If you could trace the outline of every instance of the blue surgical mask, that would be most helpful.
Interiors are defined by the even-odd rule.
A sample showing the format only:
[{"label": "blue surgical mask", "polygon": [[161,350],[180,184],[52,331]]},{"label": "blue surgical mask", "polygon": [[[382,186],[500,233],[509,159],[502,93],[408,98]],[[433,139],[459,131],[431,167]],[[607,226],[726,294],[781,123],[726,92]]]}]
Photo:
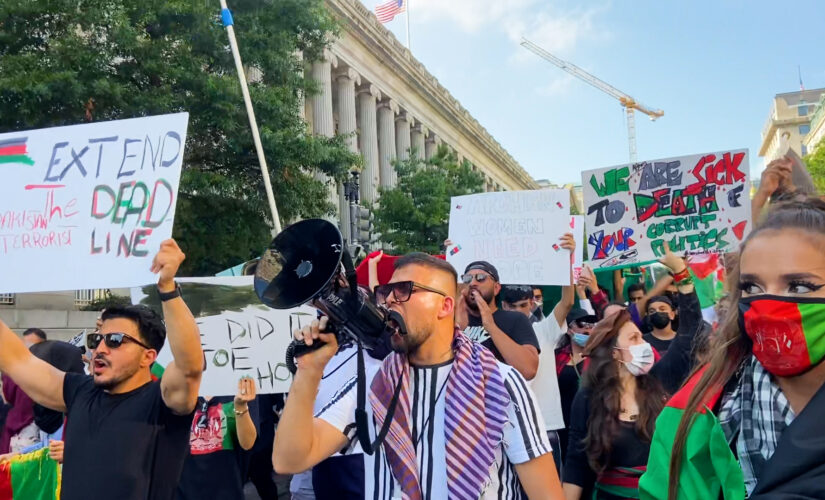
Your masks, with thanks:
[{"label": "blue surgical mask", "polygon": [[581,347],[585,346],[589,338],[589,334],[577,333],[573,333],[572,339],[575,344]]}]

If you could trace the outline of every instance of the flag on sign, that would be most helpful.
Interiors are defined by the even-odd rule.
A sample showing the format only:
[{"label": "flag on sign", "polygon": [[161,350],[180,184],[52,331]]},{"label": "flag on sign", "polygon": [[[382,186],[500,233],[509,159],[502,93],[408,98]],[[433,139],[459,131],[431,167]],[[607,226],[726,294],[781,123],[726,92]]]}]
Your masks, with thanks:
[{"label": "flag on sign", "polygon": [[405,12],[406,4],[406,0],[391,0],[375,7],[375,13],[380,23],[386,23],[392,21],[396,15]]}]

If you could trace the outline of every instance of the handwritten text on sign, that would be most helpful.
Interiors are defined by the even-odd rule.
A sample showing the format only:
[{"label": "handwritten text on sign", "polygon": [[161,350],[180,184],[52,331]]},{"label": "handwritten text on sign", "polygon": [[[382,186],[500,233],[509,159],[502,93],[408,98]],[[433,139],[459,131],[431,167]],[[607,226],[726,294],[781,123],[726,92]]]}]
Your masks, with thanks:
[{"label": "handwritten text on sign", "polygon": [[[233,277],[186,278],[177,280],[181,286],[183,297],[196,319],[199,330],[206,368],[202,378],[200,394],[206,396],[223,396],[236,394],[238,380],[244,376],[251,377],[255,382],[259,393],[287,393],[293,377],[285,365],[285,351],[292,339],[292,331],[301,328],[317,317],[314,308],[305,306],[289,310],[275,310],[262,305],[253,291],[251,276]],[[142,288],[132,288],[132,302],[144,304],[159,310],[160,303],[153,285]],[[158,357],[158,362],[165,367],[173,358],[167,342]]]},{"label": "handwritten text on sign", "polygon": [[479,260],[487,261],[496,266],[503,284],[570,285],[570,253],[559,246],[559,238],[569,231],[569,192],[565,190],[536,190],[477,194],[452,198],[449,228],[449,237],[453,244],[447,251],[447,259],[461,274],[469,263]]},{"label": "handwritten text on sign", "polygon": [[586,218],[588,254],[595,267],[611,267],[653,260],[664,255],[664,242],[675,252],[693,254],[735,251],[750,229],[749,167],[747,149],[680,157],[583,172],[583,184]]},{"label": "handwritten text on sign", "polygon": [[0,292],[24,292],[133,286],[154,282],[150,270],[151,260],[163,240],[171,236],[188,120],[188,113],[168,115],[0,134],[0,256]]}]

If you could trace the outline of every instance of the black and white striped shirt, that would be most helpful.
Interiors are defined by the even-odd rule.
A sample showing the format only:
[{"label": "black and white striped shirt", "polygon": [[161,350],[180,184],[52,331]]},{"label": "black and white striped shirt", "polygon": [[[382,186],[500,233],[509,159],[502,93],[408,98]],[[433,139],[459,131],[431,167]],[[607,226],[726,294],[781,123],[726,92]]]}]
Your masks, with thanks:
[{"label": "black and white striped shirt", "polygon": [[[534,395],[523,377],[512,367],[499,362],[499,367],[511,400],[508,409],[509,422],[505,424],[502,444],[491,467],[489,479],[482,490],[481,499],[526,499],[513,466],[551,452],[542,417]],[[441,365],[425,367],[411,367],[410,379],[411,419],[412,433],[418,460],[419,479],[424,499],[440,499],[448,497],[445,435],[445,411],[446,387],[453,364],[449,362]],[[353,378],[332,396],[316,415],[340,430],[353,442],[357,442],[355,435],[356,384]],[[379,450],[374,456],[371,470],[374,486],[370,499],[380,500],[392,498],[391,473],[385,455]],[[376,438],[374,420],[370,430],[372,439]]]}]

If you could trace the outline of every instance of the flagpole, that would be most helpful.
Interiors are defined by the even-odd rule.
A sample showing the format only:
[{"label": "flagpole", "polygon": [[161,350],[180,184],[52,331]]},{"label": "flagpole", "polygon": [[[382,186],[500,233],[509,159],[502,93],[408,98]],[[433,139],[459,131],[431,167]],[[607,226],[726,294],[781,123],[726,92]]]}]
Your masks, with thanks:
[{"label": "flagpole", "polygon": [[406,3],[406,12],[405,16],[406,20],[406,43],[407,47],[411,52],[410,39],[410,0],[404,0]]},{"label": "flagpole", "polygon": [[265,189],[273,221],[274,235],[281,232],[281,225],[272,187],[269,173],[260,137],[256,119],[249,92],[247,82],[234,31],[232,15],[227,6],[226,0],[220,0],[222,21],[226,28],[236,68],[240,82],[242,93],[248,116],[253,138],[264,182]]}]

